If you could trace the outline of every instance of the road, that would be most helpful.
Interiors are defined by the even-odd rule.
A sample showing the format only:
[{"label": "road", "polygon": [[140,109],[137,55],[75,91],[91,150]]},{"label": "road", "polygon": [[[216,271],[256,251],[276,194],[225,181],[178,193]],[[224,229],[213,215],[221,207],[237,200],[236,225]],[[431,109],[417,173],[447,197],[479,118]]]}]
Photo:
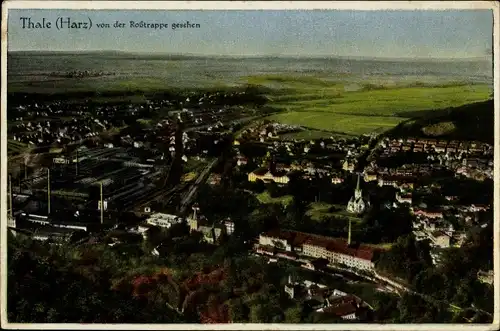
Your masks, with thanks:
[{"label": "road", "polygon": [[180,207],[180,213],[183,214],[188,206],[192,201],[192,200],[197,192],[198,189],[200,184],[207,180],[208,176],[212,170],[218,163],[221,159],[216,159],[207,165],[203,171],[200,174],[194,183],[189,190],[184,196],[182,199]]}]

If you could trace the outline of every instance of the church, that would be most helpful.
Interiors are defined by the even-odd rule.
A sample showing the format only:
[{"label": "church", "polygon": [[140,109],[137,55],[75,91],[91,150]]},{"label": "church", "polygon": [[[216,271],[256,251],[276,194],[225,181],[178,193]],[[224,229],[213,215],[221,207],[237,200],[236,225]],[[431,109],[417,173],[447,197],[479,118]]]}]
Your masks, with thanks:
[{"label": "church", "polygon": [[361,177],[358,173],[357,183],[356,190],[355,188],[354,194],[349,201],[347,207],[347,211],[350,213],[357,214],[361,214],[363,213],[369,208],[370,204],[368,200],[363,198],[362,191],[360,188],[360,179]]}]

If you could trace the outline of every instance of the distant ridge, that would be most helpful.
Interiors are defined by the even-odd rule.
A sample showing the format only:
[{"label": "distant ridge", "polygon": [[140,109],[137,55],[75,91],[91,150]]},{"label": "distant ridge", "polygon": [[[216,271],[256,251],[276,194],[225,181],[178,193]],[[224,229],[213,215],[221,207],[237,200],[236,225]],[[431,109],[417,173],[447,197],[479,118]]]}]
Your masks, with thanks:
[{"label": "distant ridge", "polygon": [[235,58],[233,59],[244,58],[273,59],[286,59],[305,60],[309,59],[328,60],[367,61],[394,62],[489,62],[493,60],[491,56],[460,58],[429,58],[417,57],[413,58],[409,57],[398,58],[384,57],[352,56],[322,55],[232,55],[181,53],[168,53],[154,52],[150,53],[142,52],[134,52],[115,50],[88,50],[76,51],[56,50],[52,51],[42,50],[14,50],[7,53],[10,55],[31,55],[35,54],[40,55],[83,55],[90,54],[94,55],[98,54],[106,56],[118,56],[141,57],[170,58],[174,58],[178,59],[182,58],[191,59],[195,58],[199,59],[208,58]]}]

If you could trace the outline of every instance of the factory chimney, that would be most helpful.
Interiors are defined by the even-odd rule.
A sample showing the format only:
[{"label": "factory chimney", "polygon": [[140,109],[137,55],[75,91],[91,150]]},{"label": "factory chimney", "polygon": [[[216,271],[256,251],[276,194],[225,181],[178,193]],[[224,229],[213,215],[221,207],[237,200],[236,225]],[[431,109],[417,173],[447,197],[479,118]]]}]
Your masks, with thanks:
[{"label": "factory chimney", "polygon": [[10,174],[8,179],[9,191],[9,215],[10,219],[13,219],[13,210],[12,193],[12,179]]},{"label": "factory chimney", "polygon": [[347,243],[349,247],[351,244],[351,220],[349,220],[348,235]]},{"label": "factory chimney", "polygon": [[75,166],[76,172],[76,176],[78,176],[78,165],[79,161],[78,154],[78,148],[76,151],[76,168]]},{"label": "factory chimney", "polygon": [[103,185],[101,181],[100,186],[100,210],[101,214],[100,218],[101,220],[101,224],[103,224],[103,214],[104,210],[103,197]]},{"label": "factory chimney", "polygon": [[48,168],[47,171],[47,177],[48,175],[47,182],[47,191],[48,197],[47,195],[48,203],[48,215],[50,215],[51,211],[51,195],[50,178],[50,168]]}]

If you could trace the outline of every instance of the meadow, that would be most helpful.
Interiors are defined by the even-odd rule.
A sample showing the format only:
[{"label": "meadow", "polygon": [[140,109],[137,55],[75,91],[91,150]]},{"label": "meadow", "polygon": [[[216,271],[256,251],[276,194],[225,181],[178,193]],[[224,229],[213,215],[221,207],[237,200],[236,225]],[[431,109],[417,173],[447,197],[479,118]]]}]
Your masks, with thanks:
[{"label": "meadow", "polygon": [[[272,107],[283,110],[283,112],[269,117],[268,119],[287,124],[304,126],[307,130],[355,135],[375,132],[380,133],[390,129],[404,121],[415,117],[416,111],[421,111],[460,106],[475,102],[488,100],[493,92],[487,84],[466,84],[462,82],[452,82],[437,84],[413,83],[397,83],[378,85],[371,83],[358,83],[333,81],[312,77],[278,76],[274,75],[268,76],[249,76],[246,81],[250,84],[265,86],[271,88],[268,98]],[[300,137],[307,135],[303,132],[299,132]]]},{"label": "meadow", "polygon": [[[345,210],[345,206],[340,205],[336,205],[320,202],[314,202],[309,205],[306,213],[313,221],[320,222],[324,222],[328,219],[337,218],[342,218],[351,220],[352,222],[356,222],[358,223],[362,221],[362,219],[358,217],[354,216],[346,211]],[[332,208],[337,210],[332,212]]]},{"label": "meadow", "polygon": [[265,191],[261,193],[256,195],[257,198],[260,203],[265,204],[281,204],[285,206],[289,205],[293,199],[293,197],[289,195],[273,198],[268,191]]}]

